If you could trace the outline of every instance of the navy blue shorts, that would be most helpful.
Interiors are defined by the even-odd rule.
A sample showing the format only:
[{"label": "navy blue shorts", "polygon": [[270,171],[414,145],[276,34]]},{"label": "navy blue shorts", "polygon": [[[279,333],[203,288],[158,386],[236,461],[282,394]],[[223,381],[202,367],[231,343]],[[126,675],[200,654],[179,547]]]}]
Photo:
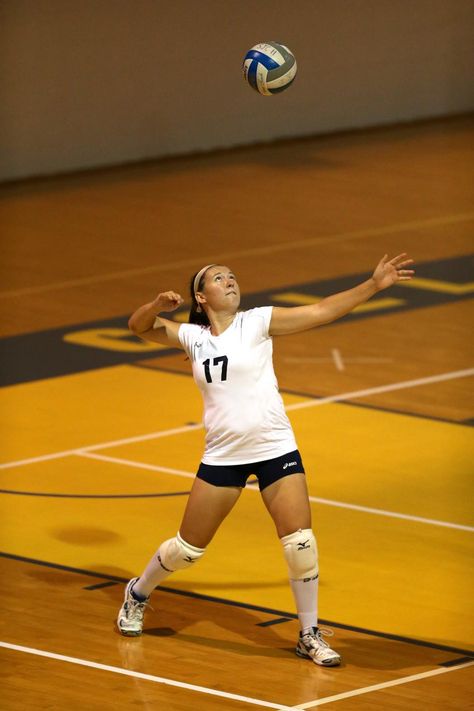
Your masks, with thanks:
[{"label": "navy blue shorts", "polygon": [[284,455],[272,459],[245,464],[233,465],[210,465],[201,463],[196,476],[201,479],[215,486],[226,487],[245,487],[248,477],[253,474],[257,477],[260,491],[279,479],[294,473],[305,473],[301,457],[298,449]]}]

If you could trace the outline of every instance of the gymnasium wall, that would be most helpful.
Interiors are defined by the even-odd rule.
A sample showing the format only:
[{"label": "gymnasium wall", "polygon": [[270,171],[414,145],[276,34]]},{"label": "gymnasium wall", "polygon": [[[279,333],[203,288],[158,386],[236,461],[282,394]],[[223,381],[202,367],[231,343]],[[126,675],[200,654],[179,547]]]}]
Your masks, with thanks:
[{"label": "gymnasium wall", "polygon": [[[466,112],[474,109],[474,0],[188,0],[3,0],[0,5],[0,181],[275,139]],[[273,39],[287,44],[297,56],[299,71],[295,84],[283,95],[261,98],[242,82],[240,65],[243,54],[254,43]]]}]

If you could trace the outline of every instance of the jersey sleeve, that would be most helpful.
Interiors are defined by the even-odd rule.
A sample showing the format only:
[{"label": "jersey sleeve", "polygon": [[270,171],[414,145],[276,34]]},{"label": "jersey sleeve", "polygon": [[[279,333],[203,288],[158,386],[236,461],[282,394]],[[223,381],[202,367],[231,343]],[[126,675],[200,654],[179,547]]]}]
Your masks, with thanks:
[{"label": "jersey sleeve", "polygon": [[201,333],[202,327],[196,324],[184,323],[180,325],[178,332],[178,338],[190,360],[193,361],[194,346],[198,340]]},{"label": "jersey sleeve", "polygon": [[264,307],[257,307],[246,312],[247,317],[252,320],[253,330],[257,341],[265,340],[272,337],[269,334],[270,323],[272,318],[273,306],[268,306]]}]

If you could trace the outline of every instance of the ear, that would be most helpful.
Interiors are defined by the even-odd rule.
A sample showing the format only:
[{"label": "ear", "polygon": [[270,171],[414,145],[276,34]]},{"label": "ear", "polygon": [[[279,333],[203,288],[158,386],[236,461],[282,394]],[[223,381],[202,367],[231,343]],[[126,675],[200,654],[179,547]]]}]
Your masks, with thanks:
[{"label": "ear", "polygon": [[205,304],[207,301],[204,295],[200,292],[196,292],[196,300],[199,306],[200,305]]}]

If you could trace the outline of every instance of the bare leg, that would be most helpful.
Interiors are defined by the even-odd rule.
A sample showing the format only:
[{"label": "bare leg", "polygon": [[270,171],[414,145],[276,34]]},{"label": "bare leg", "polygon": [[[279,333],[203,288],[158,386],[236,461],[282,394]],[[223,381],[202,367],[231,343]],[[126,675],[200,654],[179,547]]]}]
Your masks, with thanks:
[{"label": "bare leg", "polygon": [[[294,596],[300,624],[302,630],[310,630],[317,625],[318,587],[316,542],[311,531],[311,513],[305,476],[299,473],[290,475],[278,480],[263,490],[262,497],[267,508],[272,517],[283,546],[289,569],[290,585]],[[297,564],[295,569],[295,560],[304,554],[302,549],[306,549],[312,569],[311,573],[306,572]],[[295,547],[297,552],[296,559],[294,553]]]},{"label": "bare leg", "polygon": [[294,532],[299,529],[306,529],[311,528],[311,513],[307,488],[305,474],[298,473],[289,475],[278,480],[264,489],[261,494],[265,505],[273,520],[280,538]]},{"label": "bare leg", "polygon": [[177,537],[163,542],[158,550],[149,562],[139,579],[133,585],[133,593],[144,598],[149,596],[154,588],[158,585],[174,571],[192,564],[201,557],[222,522],[231,510],[240,496],[242,489],[237,487],[217,487],[197,478],[194,481]]},{"label": "bare leg", "polygon": [[222,522],[230,512],[240,496],[242,489],[238,487],[217,487],[197,478],[193,482],[192,489],[190,494],[179,531],[182,538],[192,545],[204,549],[211,541]]}]

